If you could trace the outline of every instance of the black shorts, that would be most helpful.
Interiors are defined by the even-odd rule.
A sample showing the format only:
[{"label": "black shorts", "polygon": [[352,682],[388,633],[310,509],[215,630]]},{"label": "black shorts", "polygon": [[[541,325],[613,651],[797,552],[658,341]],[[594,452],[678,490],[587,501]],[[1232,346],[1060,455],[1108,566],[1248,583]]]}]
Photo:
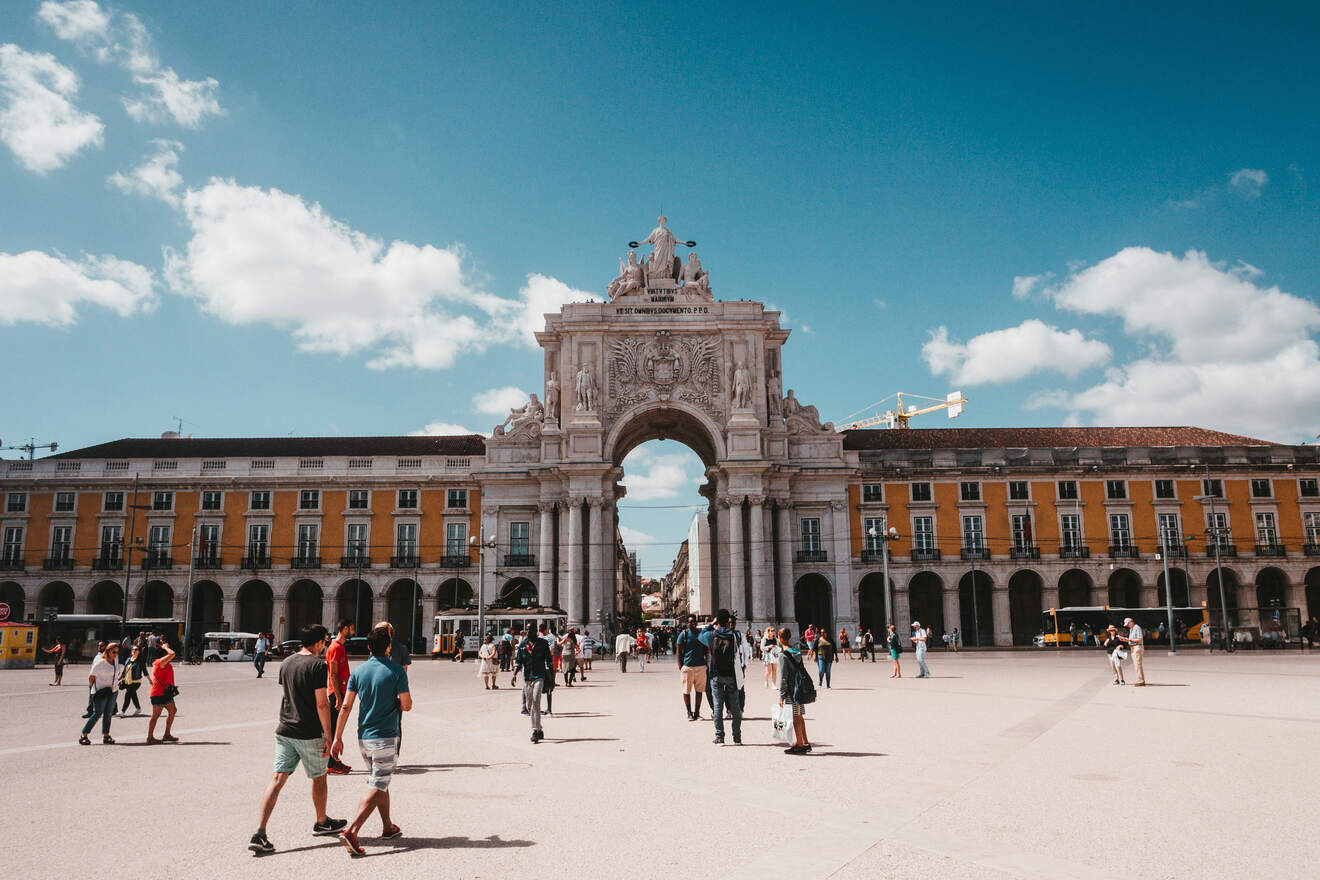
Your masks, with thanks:
[{"label": "black shorts", "polygon": [[151,696],[150,699],[151,705],[155,707],[164,707],[169,705],[174,702],[173,697],[166,695],[160,696]]}]

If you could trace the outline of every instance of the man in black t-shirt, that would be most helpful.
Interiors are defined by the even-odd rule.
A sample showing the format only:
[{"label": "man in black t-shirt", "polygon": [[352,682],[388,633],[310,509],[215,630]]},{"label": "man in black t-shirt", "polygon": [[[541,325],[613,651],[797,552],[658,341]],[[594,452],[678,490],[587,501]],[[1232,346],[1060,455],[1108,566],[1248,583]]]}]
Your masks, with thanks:
[{"label": "man in black t-shirt", "polygon": [[332,732],[327,694],[327,666],[322,657],[329,635],[322,625],[305,626],[301,634],[302,650],[280,663],[279,679],[283,694],[275,736],[274,774],[262,797],[258,830],[250,838],[249,849],[255,853],[267,853],[276,849],[267,837],[265,828],[282,788],[300,762],[312,782],[312,798],[317,820],[313,827],[313,835],[335,835],[347,825],[346,820],[329,818],[326,812],[327,791],[326,774]]}]

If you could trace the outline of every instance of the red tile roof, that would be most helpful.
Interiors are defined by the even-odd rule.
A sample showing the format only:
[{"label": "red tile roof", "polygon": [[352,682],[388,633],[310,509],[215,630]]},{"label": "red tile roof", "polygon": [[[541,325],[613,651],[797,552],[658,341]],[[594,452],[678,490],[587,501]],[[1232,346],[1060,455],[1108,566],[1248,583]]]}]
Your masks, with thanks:
[{"label": "red tile roof", "polygon": [[856,450],[889,449],[1108,447],[1168,447],[1172,446],[1209,447],[1236,446],[1276,446],[1272,442],[1191,426],[1166,426],[1162,427],[1071,427],[860,429],[844,431],[844,448]]},{"label": "red tile roof", "polygon": [[370,456],[479,456],[485,453],[484,438],[480,435],[453,436],[334,437],[268,438],[125,438],[61,453],[50,457],[62,459],[134,459],[277,457]]}]

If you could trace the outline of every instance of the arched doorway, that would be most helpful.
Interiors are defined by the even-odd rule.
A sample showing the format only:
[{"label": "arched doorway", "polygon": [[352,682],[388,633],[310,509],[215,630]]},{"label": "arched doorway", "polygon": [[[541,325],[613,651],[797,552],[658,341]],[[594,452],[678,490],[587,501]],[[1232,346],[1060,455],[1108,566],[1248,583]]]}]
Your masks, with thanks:
[{"label": "arched doorway", "polygon": [[410,652],[420,641],[424,614],[421,591],[412,579],[406,578],[394,582],[388,589],[388,601],[387,618],[394,628],[396,638],[407,640]]},{"label": "arched doorway", "polygon": [[218,584],[210,580],[196,581],[193,587],[190,624],[193,637],[199,637],[202,633],[222,630],[223,624],[223,594]]},{"label": "arched doorway", "polygon": [[0,601],[10,607],[8,622],[24,622],[26,609],[25,604],[25,593],[19,584],[12,582],[0,583]]},{"label": "arched doorway", "polygon": [[1260,570],[1256,577],[1256,585],[1257,605],[1258,609],[1282,608],[1286,603],[1288,579],[1284,572],[1274,566]]},{"label": "arched doorway", "polygon": [[74,613],[74,594],[70,585],[62,581],[49,582],[40,590],[38,599],[39,613],[42,617],[50,613],[69,614]]},{"label": "arched doorway", "polygon": [[[1184,569],[1174,567],[1169,569],[1172,586],[1172,604],[1176,607],[1190,607],[1189,579],[1187,573]],[[1157,606],[1166,606],[1164,573],[1161,571],[1157,579]]]},{"label": "arched doorway", "polygon": [[260,633],[272,631],[274,599],[272,589],[266,582],[259,580],[251,580],[241,586],[238,593],[238,627],[239,631]]},{"label": "arched doorway", "polygon": [[1108,578],[1108,606],[1122,608],[1141,608],[1141,577],[1134,571],[1127,568],[1120,568],[1113,571]]},{"label": "arched doorway", "polygon": [[975,571],[968,571],[959,581],[961,639],[963,643],[976,646],[994,645],[993,595],[993,581],[984,571],[979,569]]},{"label": "arched doorway", "polygon": [[156,580],[149,582],[144,586],[140,595],[141,617],[149,619],[174,619],[174,596],[173,589],[167,582]]},{"label": "arched doorway", "polygon": [[1308,571],[1305,577],[1307,607],[1306,611],[1307,617],[1320,617],[1320,567],[1314,567]]},{"label": "arched doorway", "polygon": [[88,603],[89,613],[122,615],[124,611],[124,599],[122,587],[115,581],[101,581],[94,585],[88,595]]},{"label": "arched doorway", "polygon": [[831,584],[822,574],[810,573],[799,578],[794,588],[794,616],[798,626],[798,632],[794,634],[795,639],[809,624],[833,634],[833,606]]},{"label": "arched doorway", "polygon": [[475,593],[470,584],[461,578],[449,578],[440,584],[437,590],[436,599],[437,610],[443,610],[455,608],[463,608],[473,605]]},{"label": "arched doorway", "polygon": [[887,622],[884,617],[884,574],[872,572],[862,578],[858,590],[859,624],[863,631],[870,630],[877,644],[884,644]]},{"label": "arched doorway", "polygon": [[1010,578],[1008,586],[1009,593],[1010,621],[1014,645],[1032,645],[1035,636],[1042,631],[1043,582],[1041,576],[1033,570],[1025,569],[1014,573]]},{"label": "arched doorway", "polygon": [[932,572],[924,571],[915,575],[909,583],[909,600],[911,621],[919,621],[930,633],[929,647],[933,647],[940,642],[940,636],[946,632],[943,605],[943,584],[940,578]]},{"label": "arched doorway", "polygon": [[337,619],[349,619],[358,635],[366,635],[372,625],[372,610],[373,590],[364,580],[352,579],[340,586],[337,595]]},{"label": "arched doorway", "polygon": [[[298,638],[303,628],[310,625],[327,623],[323,620],[323,594],[321,586],[313,580],[304,579],[296,582],[291,586],[287,597],[289,629],[289,638]],[[337,621],[329,621],[327,628],[332,628]]]},{"label": "arched doorway", "polygon": [[1239,626],[1239,613],[1238,576],[1233,569],[1222,567],[1223,591],[1223,602],[1221,602],[1219,572],[1212,568],[1207,577],[1207,610],[1210,614],[1212,625],[1221,625],[1222,611],[1226,603],[1230,626]]},{"label": "arched doorway", "polygon": [[506,582],[501,589],[498,601],[507,607],[514,608],[520,608],[535,607],[539,601],[537,588],[531,581],[525,578],[515,578]]},{"label": "arched doorway", "polygon": [[1059,607],[1086,607],[1092,604],[1092,589],[1093,583],[1089,574],[1079,569],[1071,569],[1063,573],[1059,580]]}]

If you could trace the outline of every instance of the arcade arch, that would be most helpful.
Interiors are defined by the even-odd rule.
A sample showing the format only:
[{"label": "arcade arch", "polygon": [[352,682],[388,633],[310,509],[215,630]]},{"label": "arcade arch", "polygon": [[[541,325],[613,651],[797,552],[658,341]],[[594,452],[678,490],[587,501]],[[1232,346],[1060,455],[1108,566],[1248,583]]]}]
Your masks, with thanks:
[{"label": "arcade arch", "polygon": [[[909,608],[912,621],[917,621],[936,638],[928,642],[929,647],[934,647],[939,636],[946,632],[943,605],[943,584],[939,577],[932,572],[924,571],[915,575],[909,583]],[[908,625],[900,622],[899,627]]]},{"label": "arcade arch", "polygon": [[1207,610],[1210,614],[1212,622],[1219,623],[1221,611],[1226,603],[1230,624],[1234,626],[1238,625],[1239,593],[1238,589],[1239,579],[1235,570],[1222,566],[1223,590],[1223,602],[1221,602],[1219,574],[1215,569],[1211,569],[1207,576],[1206,586],[1207,590]]},{"label": "arcade arch", "polygon": [[1320,617],[1320,565],[1309,570],[1305,577],[1306,613],[1308,617]]},{"label": "arcade arch", "polygon": [[1113,607],[1126,608],[1141,608],[1141,579],[1138,573],[1131,569],[1125,568],[1118,568],[1111,573],[1108,579],[1108,604]]},{"label": "arcade arch", "polygon": [[1080,569],[1070,569],[1061,575],[1059,581],[1059,607],[1085,607],[1093,604],[1092,596],[1093,582],[1089,574]]},{"label": "arcade arch", "polygon": [[959,582],[960,624],[963,643],[980,647],[994,644],[993,580],[982,569],[966,572]]},{"label": "arcade arch", "polygon": [[794,633],[795,639],[809,624],[834,634],[832,588],[825,576],[813,572],[802,576],[797,581],[794,588],[794,616],[799,629]]},{"label": "arcade arch", "polygon": [[355,578],[347,581],[338,588],[337,595],[337,619],[346,619],[350,621],[359,635],[365,635],[373,625],[372,610],[373,590],[367,582],[361,579]]},{"label": "arcade arch", "polygon": [[152,619],[172,619],[174,615],[174,590],[167,582],[157,580],[146,582],[140,594],[140,613],[143,618]]},{"label": "arcade arch", "polygon": [[465,608],[474,604],[475,594],[472,586],[465,580],[461,578],[448,578],[439,585],[436,594],[436,611],[458,608]]},{"label": "arcade arch", "polygon": [[238,592],[238,630],[245,632],[255,632],[259,633],[273,631],[273,619],[274,597],[270,585],[261,580],[250,580],[242,585]]},{"label": "arcade arch", "polygon": [[331,630],[337,621],[324,621],[323,616],[323,591],[318,583],[309,579],[303,579],[295,582],[290,588],[287,597],[289,629],[289,638],[296,638],[305,626],[316,624],[324,624]]},{"label": "arcade arch", "polygon": [[1286,605],[1288,578],[1283,571],[1275,567],[1267,567],[1258,572],[1255,580],[1257,607],[1261,609],[1274,608],[1279,608]]},{"label": "arcade arch", "polygon": [[[1186,570],[1172,566],[1169,570],[1172,586],[1172,604],[1176,607],[1190,607],[1190,600],[1189,580]],[[1164,574],[1161,570],[1157,578],[1157,595],[1156,604],[1163,607],[1166,603],[1165,590],[1165,579]]]},{"label": "arcade arch", "polygon": [[61,581],[54,581],[48,583],[41,588],[38,597],[39,616],[44,616],[50,608],[61,614],[74,614],[74,595],[71,585]]},{"label": "arcade arch", "polygon": [[529,579],[520,577],[508,580],[501,588],[498,601],[508,607],[514,608],[531,607],[538,604],[538,592],[536,586]]},{"label": "arcade arch", "polygon": [[394,627],[396,638],[406,638],[410,650],[414,650],[414,646],[418,644],[423,630],[423,620],[422,593],[420,588],[412,578],[404,578],[394,581],[389,587],[387,593],[387,619]]},{"label": "arcade arch", "polygon": [[122,615],[124,610],[124,599],[123,590],[120,584],[114,581],[101,581],[93,585],[88,595],[88,605],[89,613]]},{"label": "arcade arch", "polygon": [[0,601],[10,607],[9,622],[20,622],[25,620],[26,606],[26,597],[24,591],[20,585],[14,582],[0,583]]},{"label": "arcade arch", "polygon": [[[883,644],[887,623],[884,617],[884,577],[882,573],[872,572],[863,577],[859,584],[858,593],[859,625],[863,631],[870,630],[877,644]],[[930,571],[921,573],[935,577]],[[893,594],[893,585],[891,580],[891,597]]]},{"label": "arcade arch", "polygon": [[222,590],[216,582],[209,580],[201,580],[194,583],[191,612],[191,631],[194,637],[206,632],[219,631],[222,627],[224,611]]},{"label": "arcade arch", "polygon": [[1043,604],[1043,582],[1041,576],[1033,570],[1025,569],[1014,573],[1010,578],[1008,586],[1011,630],[1014,645],[1031,645],[1035,636],[1041,632]]}]

